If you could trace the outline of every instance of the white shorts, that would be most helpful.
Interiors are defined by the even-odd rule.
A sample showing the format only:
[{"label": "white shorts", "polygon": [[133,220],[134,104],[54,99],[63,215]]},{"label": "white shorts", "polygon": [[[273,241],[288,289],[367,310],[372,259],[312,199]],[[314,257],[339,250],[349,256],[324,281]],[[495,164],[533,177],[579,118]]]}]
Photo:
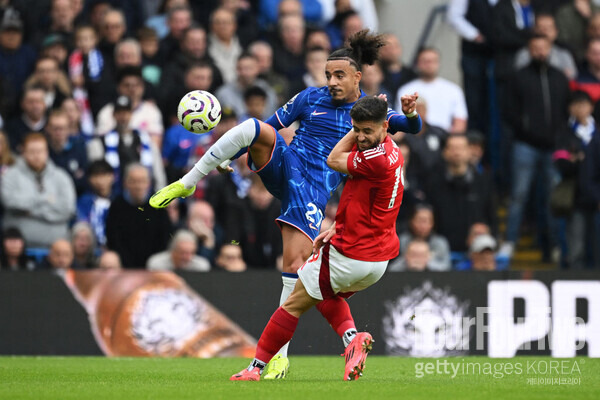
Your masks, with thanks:
[{"label": "white shorts", "polygon": [[311,298],[319,300],[333,297],[338,294],[342,297],[349,297],[357,291],[363,290],[377,282],[384,273],[388,265],[388,261],[373,262],[354,260],[343,255],[327,243],[318,253],[311,256],[298,270],[298,275]]}]

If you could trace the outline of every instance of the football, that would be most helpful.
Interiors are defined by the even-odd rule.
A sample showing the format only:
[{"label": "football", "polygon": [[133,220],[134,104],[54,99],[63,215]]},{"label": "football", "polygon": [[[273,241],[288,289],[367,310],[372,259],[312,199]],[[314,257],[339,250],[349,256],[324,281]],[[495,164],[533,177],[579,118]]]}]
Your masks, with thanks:
[{"label": "football", "polygon": [[193,133],[200,134],[208,132],[214,128],[219,122],[221,118],[221,107],[219,102],[215,96],[207,91],[199,90],[194,90],[183,96],[179,103],[177,114],[179,121],[184,128]]}]

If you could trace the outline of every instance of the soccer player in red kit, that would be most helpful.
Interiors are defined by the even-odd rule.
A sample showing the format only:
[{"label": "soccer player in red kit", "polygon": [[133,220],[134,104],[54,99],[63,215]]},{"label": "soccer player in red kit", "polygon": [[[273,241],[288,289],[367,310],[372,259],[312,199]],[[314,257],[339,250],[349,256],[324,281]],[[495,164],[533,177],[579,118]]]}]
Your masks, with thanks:
[{"label": "soccer player in red kit", "polygon": [[346,298],[358,291],[365,289],[379,280],[385,271],[389,260],[397,256],[399,252],[399,242],[396,232],[395,224],[403,193],[403,167],[404,161],[399,149],[387,133],[388,123],[386,119],[387,101],[377,97],[367,96],[358,100],[350,111],[353,127],[332,150],[327,160],[329,167],[348,176],[340,201],[334,225],[315,239],[313,254],[298,271],[299,278],[289,298],[272,315],[259,340],[255,357],[249,367],[232,376],[230,380],[257,381],[266,365],[282,346],[292,338],[300,316],[315,304],[347,346],[345,352],[346,362],[344,380],[355,380],[362,375],[367,354],[371,350],[373,339],[368,332],[357,332]]}]

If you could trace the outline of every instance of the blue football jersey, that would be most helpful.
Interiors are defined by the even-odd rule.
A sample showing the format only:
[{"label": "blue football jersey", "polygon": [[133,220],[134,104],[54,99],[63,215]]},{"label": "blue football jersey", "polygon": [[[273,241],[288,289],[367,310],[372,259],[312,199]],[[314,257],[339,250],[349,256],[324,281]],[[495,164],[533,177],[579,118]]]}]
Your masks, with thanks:
[{"label": "blue football jersey", "polygon": [[[278,110],[266,122],[278,129],[289,126],[295,121],[299,121],[300,125],[293,140],[289,147],[304,161],[310,176],[305,177],[330,192],[336,188],[342,179],[343,175],[329,168],[326,163],[327,158],[333,148],[343,136],[352,129],[350,111],[355,102],[337,106],[332,103],[331,96],[326,86],[319,88],[310,87],[297,94]],[[399,114],[391,109],[388,109],[388,119]],[[366,94],[361,91],[361,98]]]}]

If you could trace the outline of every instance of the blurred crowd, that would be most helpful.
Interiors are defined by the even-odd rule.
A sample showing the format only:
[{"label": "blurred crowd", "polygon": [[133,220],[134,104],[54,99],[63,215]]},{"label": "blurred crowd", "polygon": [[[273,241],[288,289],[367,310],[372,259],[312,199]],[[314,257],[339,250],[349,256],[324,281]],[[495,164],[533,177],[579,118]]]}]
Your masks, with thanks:
[{"label": "blurred crowd", "polygon": [[[328,53],[342,46],[348,37],[363,28],[380,31],[374,0],[0,0],[0,198],[2,237],[0,268],[11,270],[111,268],[145,268],[150,270],[239,271],[260,268],[280,268],[282,248],[280,233],[275,221],[281,205],[246,166],[244,156],[233,162],[234,173],[212,175],[201,182],[193,198],[173,202],[164,210],[151,209],[147,204],[150,193],[183,175],[224,132],[247,118],[265,119],[303,88],[326,85],[324,70]],[[384,94],[393,108],[402,94],[418,92],[423,129],[418,135],[393,135],[405,158],[405,194],[397,225],[401,255],[390,263],[390,271],[496,270],[508,268],[523,230],[534,237],[544,260],[573,270],[600,266],[598,238],[600,193],[600,139],[595,125],[600,109],[600,0],[449,0],[446,20],[462,38],[461,55],[462,87],[439,75],[443,50],[425,46],[418,51],[414,65],[404,64],[400,37],[388,33],[377,64],[363,67],[361,89],[369,95]],[[223,107],[221,123],[209,134],[195,135],[183,129],[176,118],[177,105],[183,94],[196,89],[214,92]],[[322,228],[328,228],[336,212],[341,187],[328,205]],[[497,221],[502,209],[507,215],[505,224]],[[293,126],[282,134],[293,141]]]}]

